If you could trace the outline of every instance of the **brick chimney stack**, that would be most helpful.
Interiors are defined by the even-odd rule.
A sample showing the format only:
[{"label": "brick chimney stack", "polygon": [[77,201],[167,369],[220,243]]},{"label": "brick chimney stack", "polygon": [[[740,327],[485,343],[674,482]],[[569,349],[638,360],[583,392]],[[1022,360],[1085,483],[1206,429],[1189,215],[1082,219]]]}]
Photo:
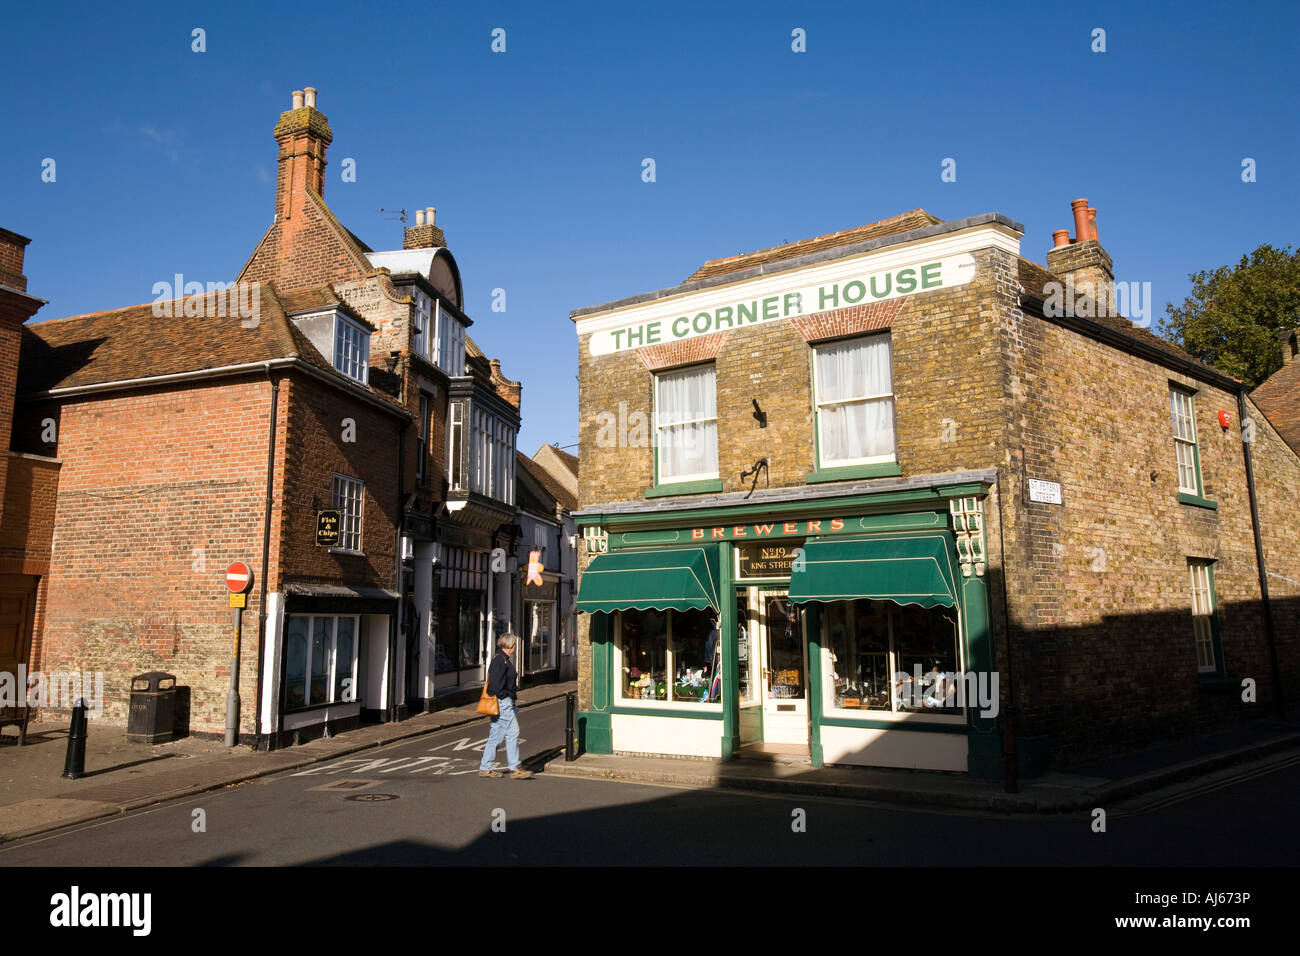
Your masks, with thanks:
[{"label": "brick chimney stack", "polygon": [[300,217],[305,199],[304,189],[308,188],[323,196],[327,149],[333,138],[325,116],[315,108],[316,91],[312,86],[292,93],[292,108],[282,113],[273,133],[279,146],[276,204],[276,221],[291,220]]},{"label": "brick chimney stack", "polygon": [[23,272],[25,253],[25,248],[32,240],[8,230],[0,227],[0,285],[23,292],[27,290],[27,280]]},{"label": "brick chimney stack", "polygon": [[435,223],[435,207],[429,206],[422,210],[416,210],[416,222],[415,226],[407,228],[404,234],[403,249],[416,249],[446,247],[446,241],[444,233]]},{"label": "brick chimney stack", "polygon": [[1291,329],[1278,334],[1283,354],[1283,367],[1291,365],[1300,353],[1300,329]]},{"label": "brick chimney stack", "polygon": [[1074,239],[1068,239],[1068,230],[1058,230],[1053,233],[1054,246],[1046,253],[1048,269],[1073,286],[1076,295],[1088,295],[1097,304],[1097,315],[1115,315],[1113,264],[1111,258],[1101,246],[1098,239],[1096,221],[1097,209],[1089,206],[1086,197],[1071,202],[1076,234]]}]

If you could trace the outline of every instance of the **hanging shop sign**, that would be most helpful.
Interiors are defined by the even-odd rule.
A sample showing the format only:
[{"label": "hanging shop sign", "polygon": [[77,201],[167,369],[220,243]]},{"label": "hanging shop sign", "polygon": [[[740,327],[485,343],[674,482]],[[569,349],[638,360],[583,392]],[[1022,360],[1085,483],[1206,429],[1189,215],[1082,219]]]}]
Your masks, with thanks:
[{"label": "hanging shop sign", "polygon": [[787,539],[779,543],[746,543],[737,546],[738,572],[738,579],[771,578],[785,578],[790,576],[792,565],[797,555],[797,550],[803,543],[803,539]]},{"label": "hanging shop sign", "polygon": [[317,521],[316,526],[316,545],[326,547],[337,547],[340,541],[341,511],[337,510],[319,510],[316,514]]},{"label": "hanging shop sign", "polygon": [[962,285],[972,280],[975,271],[973,257],[967,253],[870,273],[835,281],[777,290],[768,295],[740,298],[734,292],[692,297],[688,300],[699,304],[679,314],[647,319],[595,332],[591,336],[589,350],[595,356],[687,339],[727,329],[888,300],[903,296]]}]

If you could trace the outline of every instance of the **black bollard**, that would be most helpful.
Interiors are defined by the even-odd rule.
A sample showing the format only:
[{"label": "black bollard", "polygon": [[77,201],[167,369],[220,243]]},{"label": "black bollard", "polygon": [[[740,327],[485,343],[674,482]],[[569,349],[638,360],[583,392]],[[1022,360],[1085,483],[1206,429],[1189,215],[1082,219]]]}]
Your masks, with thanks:
[{"label": "black bollard", "polygon": [[73,710],[63,777],[76,780],[84,775],[85,765],[85,749],[87,733],[86,705],[83,698],[78,698]]},{"label": "black bollard", "polygon": [[575,727],[576,693],[571,691],[566,694],[566,738],[565,759],[567,763],[575,760]]}]

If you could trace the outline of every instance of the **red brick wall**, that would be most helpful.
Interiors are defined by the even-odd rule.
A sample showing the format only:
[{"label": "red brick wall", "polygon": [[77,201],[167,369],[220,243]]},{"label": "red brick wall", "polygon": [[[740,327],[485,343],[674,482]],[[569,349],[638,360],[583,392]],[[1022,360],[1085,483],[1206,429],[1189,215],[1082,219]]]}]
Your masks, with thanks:
[{"label": "red brick wall", "polygon": [[[306,377],[295,377],[280,398],[288,404],[287,459],[281,544],[284,555],[280,585],[287,581],[312,582],[393,588],[397,517],[397,447],[399,434],[405,423],[386,411],[372,407]],[[317,508],[333,508],[332,481],[335,472],[364,481],[362,556],[335,553],[315,545],[314,499]],[[355,441],[345,442],[345,419],[353,419]],[[408,464],[415,449],[408,445]]]},{"label": "red brick wall", "polygon": [[[246,560],[260,571],[270,390],[267,381],[254,379],[69,401],[62,409],[58,451],[62,464],[40,665],[45,670],[103,670],[105,674],[105,720],[124,724],[131,675],[157,669],[176,674],[178,685],[191,688],[190,730],[217,733],[223,729],[232,630],[223,571],[234,560]],[[240,682],[247,698],[256,682],[256,642],[246,630]],[[242,731],[253,729],[254,708],[250,699],[243,714]],[[257,613],[260,588],[251,593],[245,621]]]}]

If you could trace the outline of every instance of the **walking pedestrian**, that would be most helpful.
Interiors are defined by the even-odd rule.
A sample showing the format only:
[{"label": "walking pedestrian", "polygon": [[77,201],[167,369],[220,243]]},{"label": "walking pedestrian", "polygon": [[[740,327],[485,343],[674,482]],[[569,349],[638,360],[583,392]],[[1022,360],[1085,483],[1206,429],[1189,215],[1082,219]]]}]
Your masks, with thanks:
[{"label": "walking pedestrian", "polygon": [[520,767],[518,747],[519,728],[516,715],[517,687],[517,672],[512,658],[517,642],[516,636],[508,631],[497,640],[498,651],[489,664],[487,686],[489,695],[498,698],[499,714],[491,718],[491,729],[484,749],[479,771],[480,777],[501,778],[503,773],[493,768],[497,748],[504,737],[509,776],[514,779],[527,779],[533,776],[532,772]]}]

